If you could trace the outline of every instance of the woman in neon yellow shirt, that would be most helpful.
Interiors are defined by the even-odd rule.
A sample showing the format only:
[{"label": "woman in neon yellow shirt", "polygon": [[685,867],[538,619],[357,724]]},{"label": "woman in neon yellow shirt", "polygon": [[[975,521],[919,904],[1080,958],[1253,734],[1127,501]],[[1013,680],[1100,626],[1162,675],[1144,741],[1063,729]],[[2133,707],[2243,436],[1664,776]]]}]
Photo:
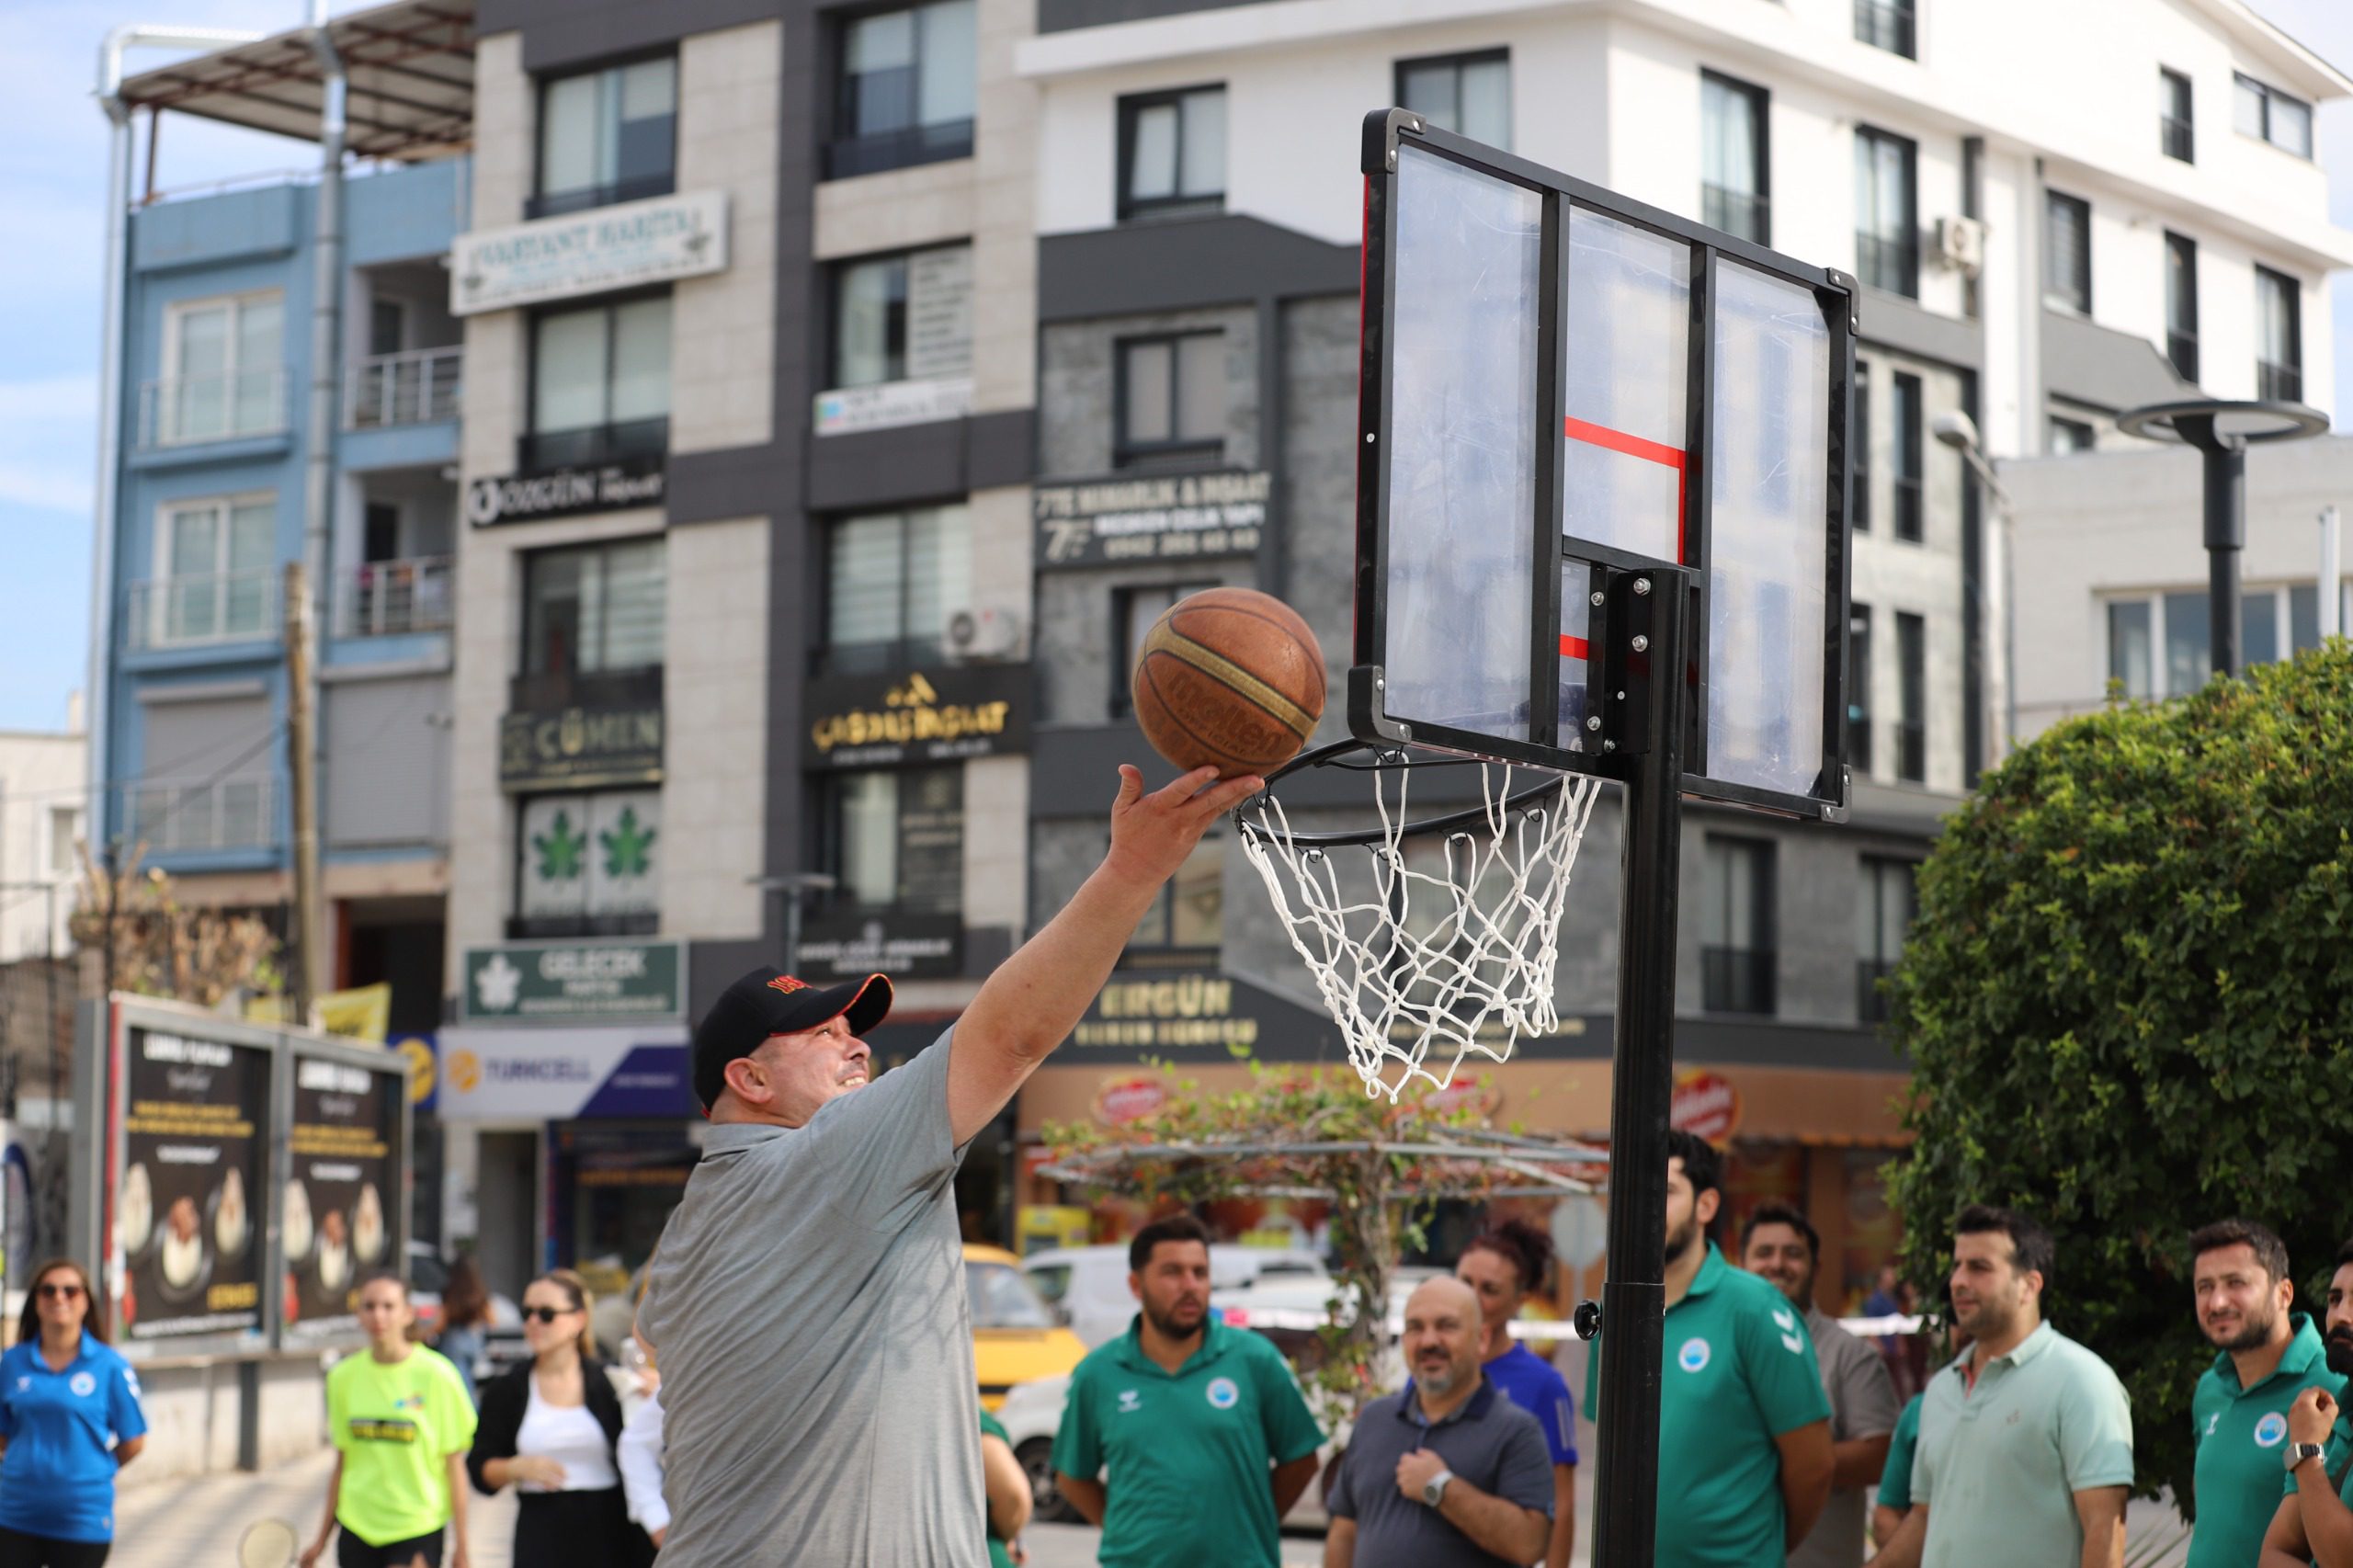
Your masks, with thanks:
[{"label": "woman in neon yellow shirt", "polygon": [[475,1429],[475,1410],[457,1369],[441,1355],[407,1338],[415,1316],[404,1282],[396,1275],[380,1272],[364,1281],[358,1299],[360,1320],[371,1341],[368,1353],[344,1358],[326,1379],[328,1421],[337,1455],[319,1535],[301,1557],[301,1568],[313,1568],[340,1525],[337,1568],[442,1568],[443,1528],[454,1525],[450,1568],[469,1568],[464,1461]]}]

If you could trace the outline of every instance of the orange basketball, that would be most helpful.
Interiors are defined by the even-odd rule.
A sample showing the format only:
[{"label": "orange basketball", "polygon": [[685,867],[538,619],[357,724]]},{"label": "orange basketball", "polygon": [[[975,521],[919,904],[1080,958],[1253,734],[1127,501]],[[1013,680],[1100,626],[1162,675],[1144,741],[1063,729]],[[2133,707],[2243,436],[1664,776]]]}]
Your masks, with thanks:
[{"label": "orange basketball", "polygon": [[1311,738],[1324,708],[1326,685],[1324,658],[1313,632],[1297,612],[1273,597],[1249,589],[1222,587],[1197,593],[1177,602],[1155,622],[1143,642],[1131,681],[1135,716],[1148,742],[1166,759],[1184,770],[1214,765],[1222,778],[1267,772],[1294,756]]}]

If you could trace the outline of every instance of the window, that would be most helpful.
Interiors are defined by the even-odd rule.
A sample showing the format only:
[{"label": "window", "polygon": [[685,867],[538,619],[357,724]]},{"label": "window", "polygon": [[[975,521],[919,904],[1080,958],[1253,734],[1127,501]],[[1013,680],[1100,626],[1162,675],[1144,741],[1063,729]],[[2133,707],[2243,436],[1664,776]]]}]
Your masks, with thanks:
[{"label": "window", "polygon": [[2063,455],[2096,449],[2097,437],[2094,426],[2088,422],[2054,415],[2048,416],[2046,443],[2048,451],[2053,455]]},{"label": "window", "polygon": [[2143,700],[2155,695],[2152,606],[2145,600],[2109,604],[2108,608],[2109,670],[2110,681],[2120,683],[2125,697]]},{"label": "window", "polygon": [[670,392],[671,300],[665,295],[540,314],[533,323],[530,434],[524,438],[521,465],[528,472],[662,453],[667,448]]},{"label": "window", "polygon": [[2197,246],[2193,240],[2169,232],[2165,235],[2167,339],[2166,355],[2179,377],[2194,384],[2199,377],[2199,316],[2197,289]]},{"label": "window", "polygon": [[1219,86],[1122,98],[1120,102],[1120,155],[1119,217],[1185,215],[1222,210],[1225,186],[1225,90]]},{"label": "window", "polygon": [[2088,316],[2091,307],[2089,203],[2082,199],[2046,190],[2046,210],[2043,298],[2045,305]]},{"label": "window", "polygon": [[1896,621],[1899,686],[1899,710],[1896,735],[1896,774],[1900,780],[1915,783],[1926,782],[1927,652],[1925,618],[1916,614],[1898,612]]},{"label": "window", "polygon": [[881,673],[939,658],[948,619],[971,605],[972,563],[969,511],[958,505],[846,518],[835,524],[828,536],[824,668],[835,673]]},{"label": "window", "polygon": [[1855,0],[1854,28],[1856,40],[1907,58],[1916,58],[1915,6],[1912,0]]},{"label": "window", "polygon": [[282,337],[284,308],[281,294],[270,292],[174,303],[165,311],[163,375],[142,412],[150,444],[175,445],[277,434],[286,428]]},{"label": "window", "polygon": [[527,207],[527,217],[537,219],[668,194],[673,189],[676,110],[676,61],[666,56],[547,80],[540,89],[539,189]]},{"label": "window", "polygon": [[665,541],[653,538],[540,551],[526,557],[523,668],[525,675],[584,675],[650,669],[663,665],[666,611]]},{"label": "window", "polygon": [[155,645],[273,636],[272,609],[277,602],[276,498],[261,495],[207,500],[167,506],[160,517],[158,584],[151,590],[142,627]]},{"label": "window", "polygon": [[1223,459],[1227,383],[1223,334],[1212,332],[1182,335],[1127,339],[1119,344],[1115,399],[1115,462],[1120,466],[1196,466]]},{"label": "window", "polygon": [[2258,397],[2302,402],[2301,287],[2297,279],[2257,265],[2255,270],[2257,310],[2258,354]]},{"label": "window", "polygon": [[1893,538],[1916,544],[1924,539],[1923,500],[1924,432],[1922,381],[1916,374],[1895,372],[1892,378],[1893,467],[1892,488]]},{"label": "window", "polygon": [[933,381],[968,376],[972,368],[972,250],[968,244],[844,263],[834,273],[832,388],[844,389],[905,381]]},{"label": "window", "polygon": [[1865,127],[1855,131],[1857,158],[1858,272],[1862,282],[1906,297],[1916,297],[1918,264],[1915,143],[1911,140]]},{"label": "window", "polygon": [[1769,244],[1768,97],[1764,89],[1709,72],[1702,72],[1702,219],[1708,224],[1762,244]]},{"label": "window", "polygon": [[2234,74],[2234,127],[2242,133],[2262,139],[2289,153],[2309,160],[2313,155],[2313,112],[2310,105],[2244,74]]},{"label": "window", "polygon": [[1773,846],[1768,842],[1710,835],[1705,840],[1702,946],[1702,1006],[1708,1011],[1771,1015],[1775,1010],[1775,971]]},{"label": "window", "polygon": [[[2212,674],[2210,599],[2204,589],[2140,595],[2110,600],[2106,606],[2109,677],[2130,699],[2161,699],[2183,696],[2201,688]],[[2245,667],[2293,656],[2320,644],[2318,589],[2310,583],[2244,588],[2242,594],[2242,662]],[[2345,618],[2353,608],[2353,585],[2341,588],[2339,625],[2353,624]]]},{"label": "window", "polygon": [[855,908],[952,915],[961,912],[964,829],[961,766],[899,771],[882,770],[845,773],[834,778],[826,821],[826,869],[836,878],[840,899]]},{"label": "window", "polygon": [[50,832],[49,869],[52,876],[68,878],[78,871],[76,841],[81,834],[81,813],[75,807],[52,807],[49,810]]},{"label": "window", "polygon": [[1124,651],[1124,659],[1113,668],[1110,716],[1115,720],[1127,718],[1132,711],[1131,673],[1142,652],[1142,642],[1161,616],[1183,597],[1220,585],[1215,583],[1195,583],[1177,585],[1144,585],[1115,591],[1114,619],[1117,634],[1116,646]]},{"label": "window", "polygon": [[1399,62],[1395,68],[1395,102],[1438,127],[1506,151],[1510,148],[1511,115],[1508,51],[1498,49],[1483,52]]},{"label": "window", "polygon": [[1168,883],[1164,886],[1130,940],[1130,949],[1215,949],[1222,941],[1222,883],[1224,839],[1211,837],[1199,842]]},{"label": "window", "polygon": [[1868,606],[1854,605],[1850,614],[1847,679],[1847,758],[1852,773],[1868,776],[1872,767],[1871,690],[1872,681],[1871,611]]},{"label": "window", "polygon": [[972,155],[977,85],[975,0],[941,0],[932,4],[857,17],[841,29],[834,138],[827,151],[827,178],[843,178]]},{"label": "window", "polygon": [[2190,79],[2183,74],[2160,66],[2160,104],[2161,150],[2164,154],[2186,162],[2194,162],[2192,97]]},{"label": "window", "polygon": [[1871,369],[1868,361],[1859,358],[1856,365],[1853,414],[1853,470],[1852,529],[1858,533],[1869,532],[1871,509],[1871,453],[1874,434],[1871,420],[1872,403],[1870,394]]},{"label": "window", "polygon": [[1861,858],[1862,882],[1858,908],[1858,1015],[1862,1023],[1879,1023],[1889,1017],[1888,1007],[1881,982],[1894,971],[1916,909],[1915,862],[1866,856]]},{"label": "window", "polygon": [[642,934],[657,929],[659,868],[665,849],[661,828],[661,796],[658,789],[533,796],[521,801],[517,838],[515,918],[511,933],[515,937]]}]

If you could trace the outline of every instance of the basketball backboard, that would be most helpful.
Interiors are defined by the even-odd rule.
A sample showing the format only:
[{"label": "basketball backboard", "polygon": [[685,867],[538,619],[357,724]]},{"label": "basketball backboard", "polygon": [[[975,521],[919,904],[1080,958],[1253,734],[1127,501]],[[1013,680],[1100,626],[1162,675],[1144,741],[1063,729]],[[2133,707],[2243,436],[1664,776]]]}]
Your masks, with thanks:
[{"label": "basketball backboard", "polygon": [[1605,719],[1617,698],[1586,655],[1599,583],[1615,572],[1678,564],[1692,573],[1696,636],[1683,754],[1687,794],[1796,815],[1843,816],[1850,401],[1856,287],[1851,279],[1442,131],[1397,108],[1367,118],[1356,624],[1348,718],[1358,737],[1616,778]]}]

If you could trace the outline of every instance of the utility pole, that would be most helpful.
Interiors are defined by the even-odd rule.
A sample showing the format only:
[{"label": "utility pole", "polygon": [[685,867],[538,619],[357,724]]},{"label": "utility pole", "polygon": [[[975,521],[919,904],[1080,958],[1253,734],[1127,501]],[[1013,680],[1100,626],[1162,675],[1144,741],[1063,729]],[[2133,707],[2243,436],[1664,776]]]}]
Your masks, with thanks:
[{"label": "utility pole", "polygon": [[317,829],[313,666],[315,656],[315,620],[304,561],[289,561],[284,569],[284,627],[288,676],[288,742],[292,781],[294,931],[298,960],[289,976],[293,988],[291,1017],[297,1024],[310,1024],[312,1009],[325,988],[321,926],[320,865]]}]

